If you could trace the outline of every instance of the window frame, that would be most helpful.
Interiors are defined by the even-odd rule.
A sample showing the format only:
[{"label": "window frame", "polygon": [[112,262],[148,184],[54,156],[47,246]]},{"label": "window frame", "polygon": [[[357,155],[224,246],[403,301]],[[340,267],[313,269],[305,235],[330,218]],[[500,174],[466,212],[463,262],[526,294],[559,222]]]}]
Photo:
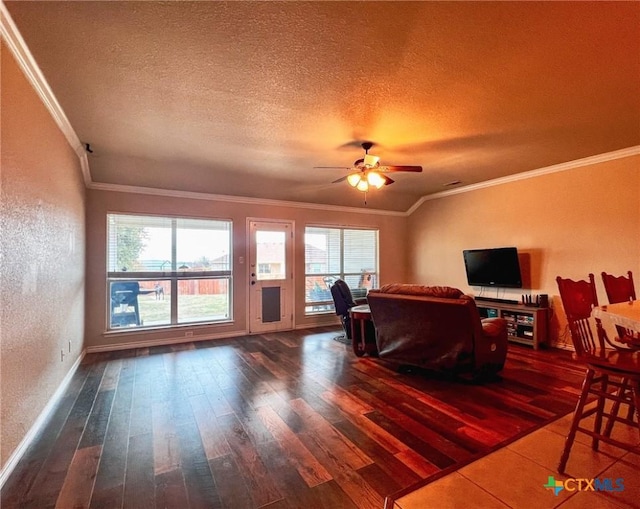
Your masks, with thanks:
[{"label": "window frame", "polygon": [[[106,217],[106,241],[105,245],[106,273],[106,298],[105,302],[106,318],[106,332],[111,333],[159,329],[199,325],[208,325],[225,324],[233,322],[233,223],[231,219],[221,218],[182,216],[169,216],[153,214],[118,212],[107,212]],[[123,216],[135,218],[155,218],[159,220],[169,220],[171,227],[171,270],[130,271],[126,270],[109,271],[109,267],[111,252],[111,230],[110,219],[114,216]],[[111,311],[111,284],[117,282],[143,282],[146,281],[169,281],[171,289],[170,296],[170,323],[124,327],[112,326]],[[225,270],[192,270],[186,271],[177,266],[177,255],[178,247],[177,234],[179,221],[188,221],[190,220],[206,222],[226,223],[228,227],[228,250],[229,268]],[[179,282],[188,280],[223,280],[227,282],[228,317],[213,320],[209,319],[188,321],[178,321],[178,305],[179,295],[178,290]],[[211,228],[203,230],[210,232],[216,230]]]},{"label": "window frame", "polygon": [[[340,226],[330,225],[325,225],[309,224],[305,226],[305,240],[304,244],[305,248],[304,273],[305,316],[310,316],[324,314],[335,313],[335,306],[332,298],[329,293],[329,298],[325,300],[307,300],[308,295],[307,286],[307,278],[311,277],[328,278],[336,277],[347,281],[347,278],[369,276],[373,277],[374,281],[372,288],[378,288],[380,262],[379,255],[380,244],[379,237],[380,232],[379,228],[373,227]],[[336,230],[340,232],[340,250],[339,271],[319,272],[307,272],[308,265],[318,266],[316,262],[307,262],[306,253],[306,236],[310,229]],[[345,231],[366,231],[375,233],[375,265],[374,270],[365,272],[361,269],[360,272],[345,272]],[[355,288],[351,288],[352,292]]]}]

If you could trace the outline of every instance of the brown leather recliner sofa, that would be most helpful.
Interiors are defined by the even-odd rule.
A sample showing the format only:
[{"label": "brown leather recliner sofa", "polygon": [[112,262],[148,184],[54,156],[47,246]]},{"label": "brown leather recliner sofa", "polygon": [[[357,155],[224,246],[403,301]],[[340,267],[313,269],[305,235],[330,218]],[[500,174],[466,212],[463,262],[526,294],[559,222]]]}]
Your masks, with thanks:
[{"label": "brown leather recliner sofa", "polygon": [[478,378],[499,372],[504,366],[508,344],[506,321],[500,318],[481,319],[473,298],[465,295],[458,289],[440,286],[434,287],[406,284],[391,284],[369,292],[367,297],[376,331],[376,339],[379,357],[402,366],[416,366],[432,370],[459,373],[471,373]]}]

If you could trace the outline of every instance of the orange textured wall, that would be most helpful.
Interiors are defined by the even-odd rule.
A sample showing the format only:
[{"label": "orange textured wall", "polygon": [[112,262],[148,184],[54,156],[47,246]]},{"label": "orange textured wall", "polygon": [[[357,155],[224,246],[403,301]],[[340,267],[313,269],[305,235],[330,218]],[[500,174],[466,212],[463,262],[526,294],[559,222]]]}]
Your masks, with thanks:
[{"label": "orange textured wall", "polygon": [[634,273],[636,285],[640,285],[640,155],[628,157],[426,201],[409,217],[410,244],[408,251],[411,278],[418,283],[452,285],[477,296],[480,288],[471,288],[467,285],[462,253],[462,249],[510,246],[517,246],[521,255],[525,289],[504,290],[488,289],[483,295],[519,300],[522,293],[549,293],[556,311],[551,322],[551,340],[560,344],[569,342],[555,280],[557,275],[574,279],[585,279],[590,271],[597,275],[599,299],[606,304],[606,295],[599,279],[601,270],[620,275],[631,269]]},{"label": "orange textured wall", "polygon": [[[85,229],[84,188],[78,158],[28,82],[4,43],[1,47],[1,87],[0,260],[0,324],[1,390],[0,464],[3,468],[80,355],[83,347],[85,254]],[[66,356],[61,361],[61,350]]]}]

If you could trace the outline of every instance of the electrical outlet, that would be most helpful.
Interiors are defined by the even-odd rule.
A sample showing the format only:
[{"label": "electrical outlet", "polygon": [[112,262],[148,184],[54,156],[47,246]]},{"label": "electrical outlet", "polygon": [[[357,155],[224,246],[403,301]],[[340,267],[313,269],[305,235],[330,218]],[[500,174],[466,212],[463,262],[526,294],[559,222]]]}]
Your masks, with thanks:
[{"label": "electrical outlet", "polygon": [[185,333],[185,337],[192,337],[193,335],[193,331],[186,331]]},{"label": "electrical outlet", "polygon": [[71,345],[71,340],[69,340],[68,345],[68,349],[69,353],[71,353],[72,343]]},{"label": "electrical outlet", "polygon": [[64,360],[65,354],[64,355],[64,351],[65,350],[61,349],[61,362],[65,361]]}]

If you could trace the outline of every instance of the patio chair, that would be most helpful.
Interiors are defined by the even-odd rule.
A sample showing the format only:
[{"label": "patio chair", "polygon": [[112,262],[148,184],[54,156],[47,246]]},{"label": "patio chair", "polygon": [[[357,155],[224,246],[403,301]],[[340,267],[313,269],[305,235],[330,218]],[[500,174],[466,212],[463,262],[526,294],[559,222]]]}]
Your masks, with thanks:
[{"label": "patio chair", "polygon": [[138,296],[140,292],[140,286],[138,282],[112,282],[110,291],[111,297],[111,327],[118,327],[136,325],[141,325],[142,323],[140,316],[138,301]]}]

